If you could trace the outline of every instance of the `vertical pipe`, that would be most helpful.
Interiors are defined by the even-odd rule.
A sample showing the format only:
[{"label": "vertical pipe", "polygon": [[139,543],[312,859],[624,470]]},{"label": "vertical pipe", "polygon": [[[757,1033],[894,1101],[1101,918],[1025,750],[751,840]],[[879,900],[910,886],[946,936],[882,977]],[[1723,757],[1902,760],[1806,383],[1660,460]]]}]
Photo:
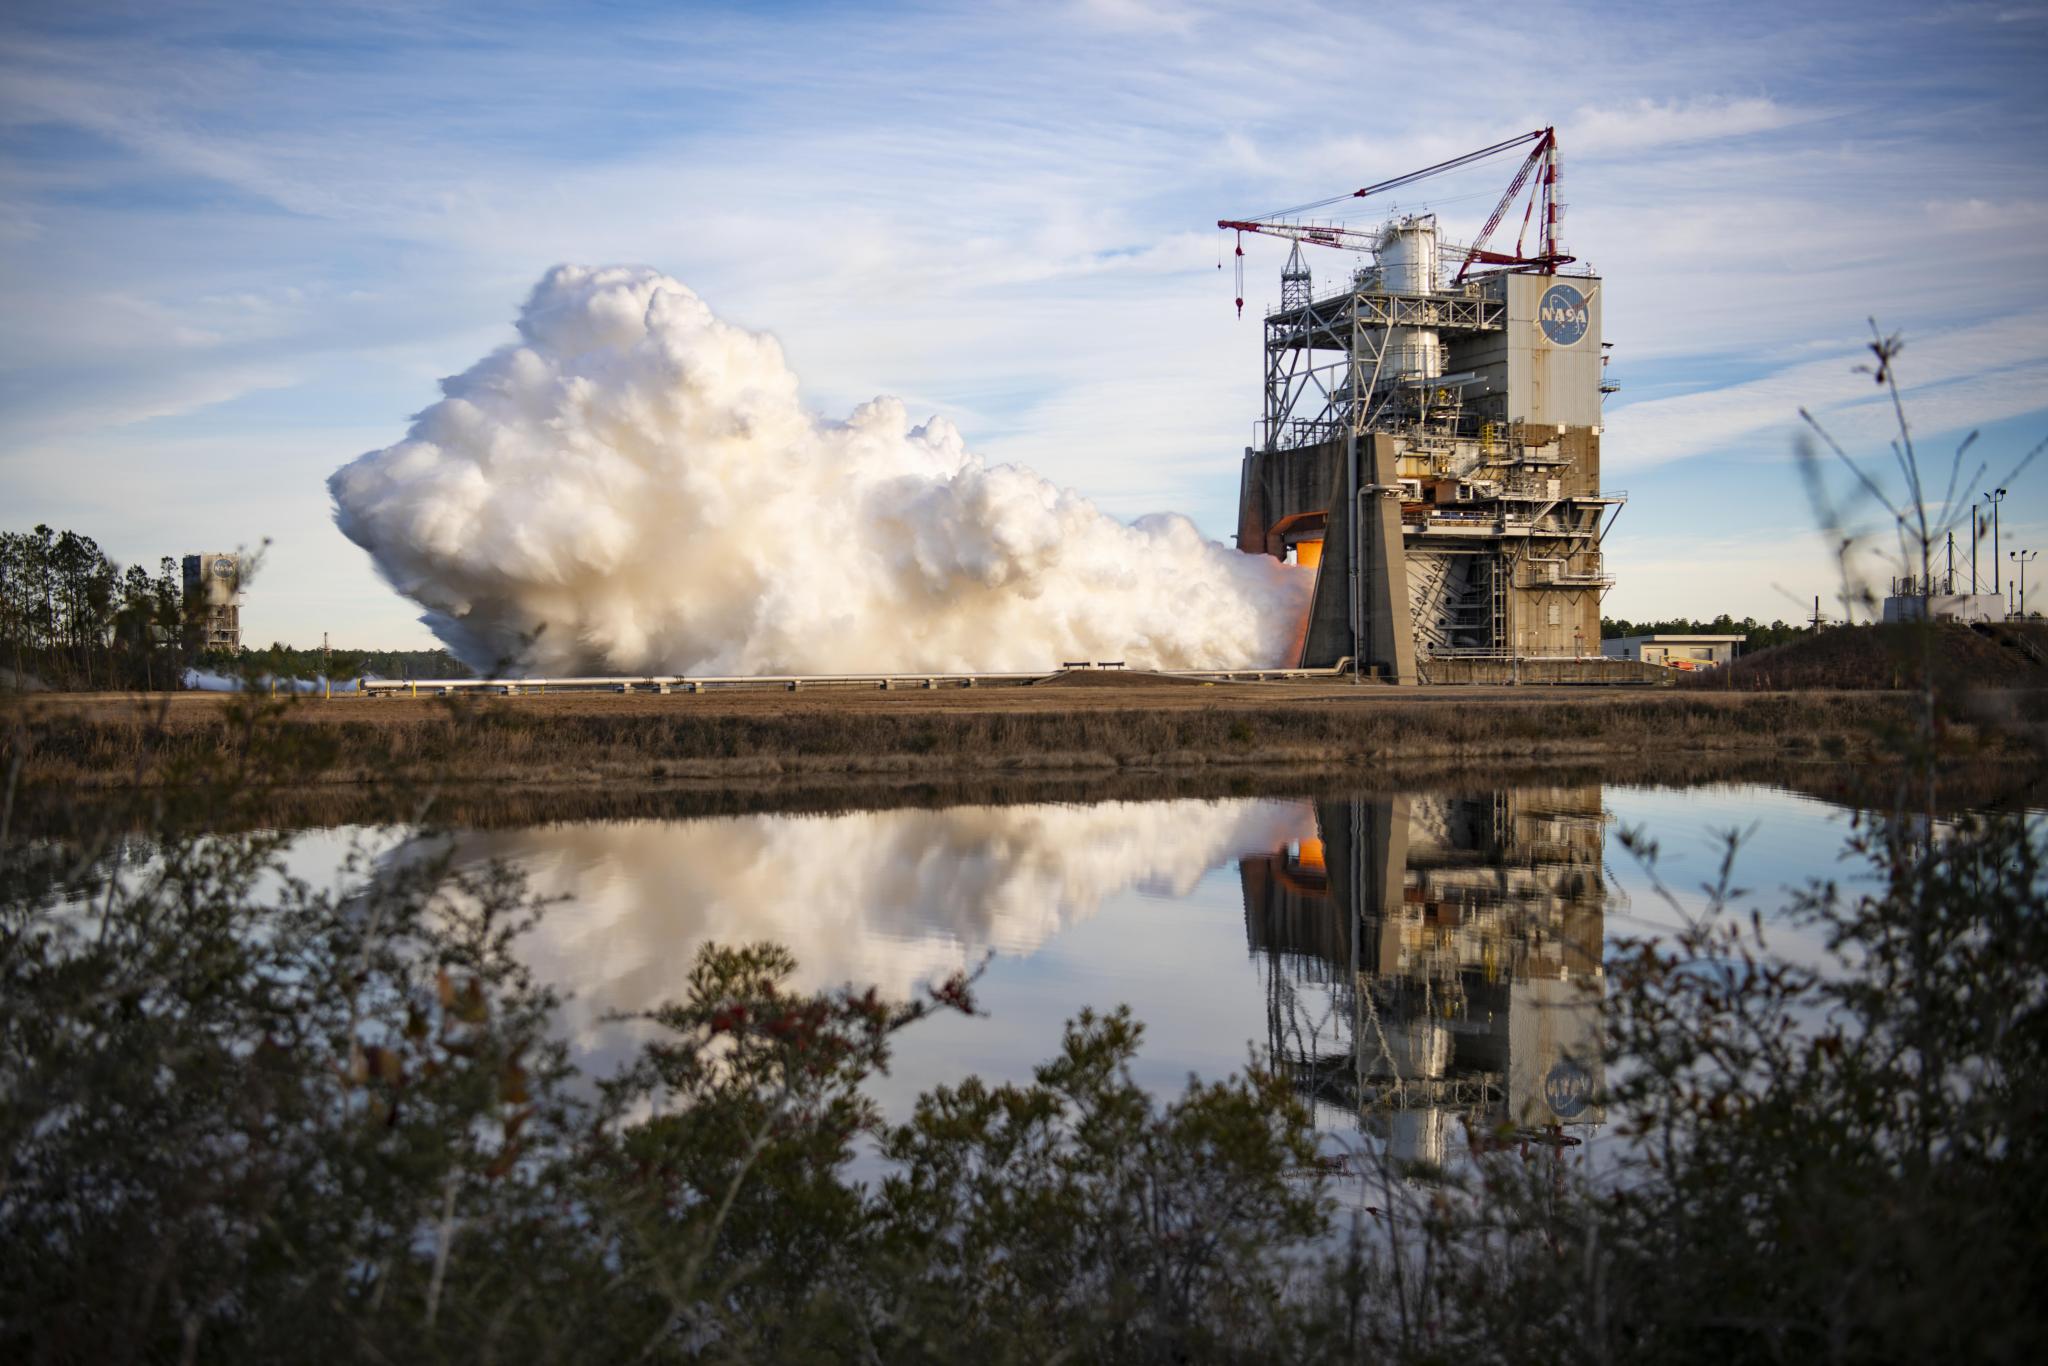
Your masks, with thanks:
[{"label": "vertical pipe", "polygon": [[2000,489],[1992,502],[1994,517],[1994,546],[1993,553],[1994,581],[1993,590],[1995,594],[1999,591],[1999,564],[1997,558],[2000,548],[1999,514],[2005,490]]},{"label": "vertical pipe", "polygon": [[1355,1102],[1362,1102],[1365,1078],[1362,1005],[1361,994],[1365,989],[1361,981],[1361,943],[1365,928],[1363,912],[1364,867],[1362,850],[1365,836],[1362,799],[1354,795],[1349,802],[1349,830],[1351,850],[1349,860],[1350,882],[1345,908],[1350,930],[1350,986],[1353,997],[1353,1097]]},{"label": "vertical pipe", "polygon": [[1358,349],[1360,341],[1356,294],[1354,290],[1350,307],[1351,335],[1348,356],[1350,411],[1348,415],[1346,448],[1348,548],[1347,576],[1353,681],[1357,681],[1361,675],[1362,622],[1359,563],[1361,554],[1358,454],[1359,419],[1364,409],[1359,387],[1360,371]]}]

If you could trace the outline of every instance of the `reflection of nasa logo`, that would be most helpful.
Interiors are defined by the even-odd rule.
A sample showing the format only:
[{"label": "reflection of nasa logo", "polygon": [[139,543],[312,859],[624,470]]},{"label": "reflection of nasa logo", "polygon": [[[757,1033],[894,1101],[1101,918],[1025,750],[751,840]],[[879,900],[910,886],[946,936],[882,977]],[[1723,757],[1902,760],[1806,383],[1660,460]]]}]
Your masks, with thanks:
[{"label": "reflection of nasa logo", "polygon": [[212,565],[212,570],[216,577],[226,579],[234,577],[235,573],[235,563],[231,558],[221,557],[215,560]]},{"label": "reflection of nasa logo", "polygon": [[1557,283],[1545,291],[1539,304],[1538,319],[1542,331],[1551,342],[1560,346],[1573,346],[1586,335],[1590,324],[1589,309],[1585,298],[1576,288]]},{"label": "reflection of nasa logo", "polygon": [[1544,1078],[1544,1090],[1545,1100],[1551,1111],[1561,1119],[1571,1119],[1582,1113],[1590,1104],[1593,1084],[1591,1076],[1586,1069],[1570,1059],[1558,1061]]}]

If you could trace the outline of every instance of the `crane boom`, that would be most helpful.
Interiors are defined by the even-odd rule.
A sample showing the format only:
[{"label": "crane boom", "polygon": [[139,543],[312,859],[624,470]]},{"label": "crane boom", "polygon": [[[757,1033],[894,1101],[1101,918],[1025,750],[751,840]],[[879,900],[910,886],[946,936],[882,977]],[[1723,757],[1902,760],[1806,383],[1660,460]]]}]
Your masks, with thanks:
[{"label": "crane boom", "polygon": [[1517,240],[1517,251],[1507,263],[1527,262],[1553,267],[1564,259],[1557,250],[1554,190],[1557,174],[1557,141],[1554,129],[1546,128],[1535,133],[1535,146],[1522,164],[1473,243],[1454,278],[1454,283],[1461,283],[1474,262],[1497,263],[1503,254],[1487,252],[1486,244],[1535,171],[1543,166],[1544,173],[1530,202],[1531,212],[1540,198],[1546,208],[1542,226],[1542,251],[1535,257],[1523,258],[1520,253],[1521,241]]},{"label": "crane boom", "polygon": [[1370,185],[1355,191],[1348,198],[1362,198],[1391,189],[1398,188],[1434,175],[1453,170],[1532,141],[1554,140],[1554,129],[1545,127],[1412,172]]},{"label": "crane boom", "polygon": [[1348,228],[1257,220],[1218,220],[1219,228],[1279,237],[1296,241],[1357,251],[1372,251],[1376,240],[1376,234]]},{"label": "crane boom", "polygon": [[[1532,146],[1476,239],[1465,249],[1454,282],[1461,283],[1475,264],[1551,270],[1574,259],[1560,251],[1557,234],[1561,208],[1555,197],[1561,171],[1558,141],[1554,127],[1544,127],[1335,197],[1256,218],[1217,220],[1218,229],[1237,232],[1237,308],[1241,317],[1243,305],[1243,233],[1285,238],[1296,242],[1362,252],[1373,251],[1378,234],[1349,228],[1296,221],[1299,215],[1348,200],[1366,198],[1460,168],[1517,147]],[[1515,201],[1529,188],[1532,175],[1536,177],[1523,227],[1542,201],[1539,248],[1534,255],[1524,255],[1520,238],[1513,253],[1491,249],[1486,245]]]}]

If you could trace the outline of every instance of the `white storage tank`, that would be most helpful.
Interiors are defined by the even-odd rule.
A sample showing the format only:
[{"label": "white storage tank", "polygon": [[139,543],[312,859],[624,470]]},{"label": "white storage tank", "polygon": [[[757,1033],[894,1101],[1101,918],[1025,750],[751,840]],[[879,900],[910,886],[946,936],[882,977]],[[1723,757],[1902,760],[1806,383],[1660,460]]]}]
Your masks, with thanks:
[{"label": "white storage tank", "polygon": [[[1440,270],[1438,225],[1434,215],[1418,215],[1392,220],[1382,229],[1376,247],[1381,286],[1386,291],[1407,294],[1435,294]],[[1381,385],[1432,379],[1443,374],[1442,345],[1435,329],[1401,327],[1390,329],[1381,372]]]}]

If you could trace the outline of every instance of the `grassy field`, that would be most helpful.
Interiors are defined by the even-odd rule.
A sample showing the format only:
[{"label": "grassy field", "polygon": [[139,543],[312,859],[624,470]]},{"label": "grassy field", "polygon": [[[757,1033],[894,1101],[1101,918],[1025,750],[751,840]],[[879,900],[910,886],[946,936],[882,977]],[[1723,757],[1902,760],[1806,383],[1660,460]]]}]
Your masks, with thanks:
[{"label": "grassy field", "polygon": [[[54,835],[83,824],[192,821],[214,829],[422,820],[485,826],[568,820],[979,803],[1310,794],[1377,786],[1768,781],[1854,804],[1886,804],[1911,701],[1902,693],[1723,693],[1551,688],[1404,689],[1319,683],[1192,685],[1125,678],[1114,684],[924,692],[723,692],[661,696],[592,694],[476,699],[238,699],[217,695],[47,695],[0,704],[0,765],[14,829]],[[1944,800],[1965,805],[2043,805],[2048,692],[1980,693],[1944,727]],[[235,804],[182,811],[198,777],[234,775]]]},{"label": "grassy field", "polygon": [[[282,700],[260,705],[318,752],[295,781],[346,784],[396,777],[520,784],[822,776],[864,777],[1107,772],[1136,769],[1376,767],[1502,760],[1520,762],[1718,754],[1851,757],[1875,751],[1908,714],[1904,694],[1820,692],[1712,694],[1586,689],[1419,689],[1292,683],[1192,686],[1131,680],[1118,687],[1018,688],[932,692],[721,692],[672,696],[558,695],[454,701],[419,699]],[[179,694],[166,697],[69,696],[13,704],[22,780],[82,787],[176,782],[180,764],[231,757],[246,742],[249,706],[219,695]],[[1989,700],[2008,719],[2017,710],[2039,730],[2040,700],[2016,693]],[[1972,738],[1967,717],[1949,729],[1957,745]]]}]

